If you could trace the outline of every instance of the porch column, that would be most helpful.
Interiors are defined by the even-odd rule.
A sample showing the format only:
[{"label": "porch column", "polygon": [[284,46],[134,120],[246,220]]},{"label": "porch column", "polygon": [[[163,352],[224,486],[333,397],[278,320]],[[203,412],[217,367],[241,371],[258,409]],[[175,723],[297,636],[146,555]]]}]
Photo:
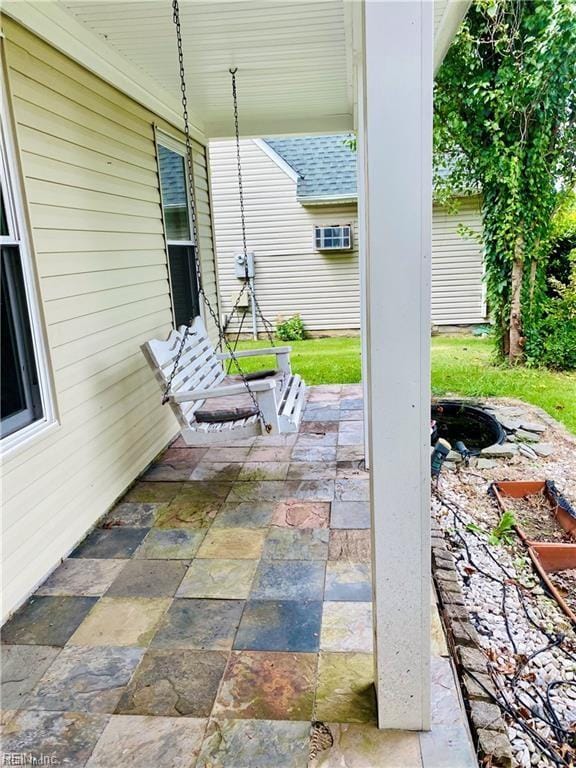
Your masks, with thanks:
[{"label": "porch column", "polygon": [[361,167],[360,222],[364,224],[367,375],[368,439],[371,461],[371,499],[374,591],[375,661],[379,728],[421,730],[430,728],[430,507],[429,484],[430,447],[430,283],[432,184],[433,3],[426,0],[403,2],[367,0],[362,4],[359,111],[359,147]]}]

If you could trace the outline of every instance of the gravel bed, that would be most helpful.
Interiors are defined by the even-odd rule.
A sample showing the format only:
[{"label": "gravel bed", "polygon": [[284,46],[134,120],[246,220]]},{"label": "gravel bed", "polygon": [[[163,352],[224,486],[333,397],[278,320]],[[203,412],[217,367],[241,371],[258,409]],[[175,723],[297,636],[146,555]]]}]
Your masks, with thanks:
[{"label": "gravel bed", "polygon": [[[497,462],[497,466],[488,470],[461,467],[457,471],[442,473],[437,495],[433,495],[432,512],[441,527],[457,561],[456,566],[469,616],[478,633],[480,647],[488,659],[494,693],[504,710],[515,766],[545,768],[553,766],[576,766],[576,634],[572,625],[553,599],[547,596],[519,539],[514,535],[511,544],[487,545],[487,535],[498,522],[499,513],[495,500],[488,495],[489,484],[495,480],[554,480],[559,490],[573,503],[576,489],[576,440],[562,429],[547,424],[546,439],[556,447],[552,456],[535,461],[521,455]],[[519,409],[534,421],[540,421],[540,415],[527,406],[509,402],[502,405],[509,410]],[[476,532],[477,525],[487,534]],[[474,531],[466,527],[474,523]]]}]

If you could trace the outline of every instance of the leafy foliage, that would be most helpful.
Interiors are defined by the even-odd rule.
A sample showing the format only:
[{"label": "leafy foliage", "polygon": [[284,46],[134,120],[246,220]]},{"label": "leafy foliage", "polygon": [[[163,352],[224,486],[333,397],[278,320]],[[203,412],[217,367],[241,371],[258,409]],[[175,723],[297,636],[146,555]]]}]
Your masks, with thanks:
[{"label": "leafy foliage", "polygon": [[[514,529],[516,524],[516,520],[512,511],[505,511],[502,515],[498,523],[488,535],[488,543],[495,546],[501,543],[508,544],[512,543],[514,536]],[[474,523],[469,523],[466,527],[467,530],[478,535],[486,535],[487,531]]]},{"label": "leafy foliage", "polygon": [[277,324],[276,329],[276,334],[279,339],[285,341],[296,341],[306,339],[306,334],[304,325],[299,313],[285,320],[281,319]]},{"label": "leafy foliage", "polygon": [[576,369],[576,257],[572,261],[571,272],[566,285],[554,278],[549,281],[556,294],[547,299],[544,305],[543,316],[540,321],[538,331],[527,347],[527,361],[562,370]]},{"label": "leafy foliage", "polygon": [[[500,352],[518,360],[518,348],[532,344],[534,335],[541,330],[546,291],[546,265],[553,216],[561,188],[571,188],[576,165],[576,91],[574,87],[574,62],[576,58],[576,6],[572,0],[475,0],[437,76],[435,96],[435,188],[439,200],[469,189],[482,189],[483,242],[485,251],[487,294]],[[511,328],[518,328],[521,335],[511,349]],[[518,296],[513,292],[514,284],[519,286]]]}]

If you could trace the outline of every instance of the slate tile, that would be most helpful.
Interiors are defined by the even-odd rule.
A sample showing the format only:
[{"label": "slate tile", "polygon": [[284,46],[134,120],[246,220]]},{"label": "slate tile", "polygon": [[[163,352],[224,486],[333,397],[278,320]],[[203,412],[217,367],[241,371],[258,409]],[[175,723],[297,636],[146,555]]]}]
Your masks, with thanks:
[{"label": "slate tile", "polygon": [[339,421],[340,413],[339,407],[310,407],[312,406],[306,408],[303,414],[302,421],[306,422],[311,421]]},{"label": "slate tile", "polygon": [[323,651],[341,652],[352,651],[371,653],[373,641],[372,616],[372,604],[368,602],[324,602],[320,646]]},{"label": "slate tile", "polygon": [[311,760],[308,768],[339,768],[343,766],[354,768],[422,768],[418,733],[405,731],[388,731],[380,730],[373,724],[349,723],[327,723],[333,739],[333,746],[321,752],[316,759]]},{"label": "slate tile", "polygon": [[185,717],[181,718],[119,715],[111,717],[88,762],[86,768],[112,768],[119,765],[118,760],[122,755],[122,768],[192,768],[200,751],[207,723],[207,719]]},{"label": "slate tile", "polygon": [[318,651],[322,610],[322,601],[267,601],[256,600],[247,602],[233,648],[239,650],[285,651],[311,653]]},{"label": "slate tile", "polygon": [[355,562],[370,562],[371,556],[371,534],[370,530],[340,529],[330,530],[329,555],[329,560],[337,560]]},{"label": "slate tile", "polygon": [[228,656],[226,652],[185,650],[148,650],[119,703],[116,710],[116,714],[151,715],[173,717],[191,716],[202,717],[210,714],[226,664]]},{"label": "slate tile", "polygon": [[276,446],[262,445],[263,446],[254,445],[248,455],[247,462],[289,462],[292,449],[291,445]]},{"label": "slate tile", "polygon": [[167,529],[153,528],[148,533],[133,557],[138,558],[165,560],[189,560],[194,557],[205,535],[205,530],[175,529]]},{"label": "slate tile", "polygon": [[336,461],[337,455],[337,448],[333,446],[317,446],[313,447],[305,445],[296,445],[292,451],[290,460],[293,462],[302,462],[313,463],[332,462]]},{"label": "slate tile", "polygon": [[180,491],[181,487],[181,483],[175,482],[149,482],[139,481],[124,495],[123,502],[163,503],[172,501]]},{"label": "slate tile", "polygon": [[2,748],[4,754],[30,755],[36,759],[39,766],[44,756],[49,756],[53,765],[63,765],[67,768],[84,768],[96,743],[109,719],[109,715],[87,713],[71,712],[20,711],[9,722],[3,731]]},{"label": "slate tile", "polygon": [[162,616],[170,604],[170,598],[116,598],[102,597],[69,640],[69,645],[106,646],[147,646],[151,639]]},{"label": "slate tile", "polygon": [[248,482],[237,482],[233,487],[227,499],[227,502],[264,501],[272,501],[281,499],[286,496],[284,481],[266,481]]},{"label": "slate tile", "polygon": [[308,501],[330,502],[334,499],[335,487],[335,480],[305,480],[301,481],[295,480],[287,480],[285,487],[285,496],[289,498]]},{"label": "slate tile", "polygon": [[289,466],[287,477],[288,480],[304,481],[317,480],[333,480],[336,476],[336,462],[292,462]]},{"label": "slate tile", "polygon": [[175,466],[169,463],[165,463],[151,466],[142,476],[142,480],[148,482],[183,482],[188,480],[194,467],[187,464],[182,466]]},{"label": "slate tile", "polygon": [[317,659],[316,654],[302,654],[249,651],[233,652],[228,664],[213,711],[213,716],[235,718],[283,720],[310,720],[312,716],[315,688],[315,678]]},{"label": "slate tile", "polygon": [[201,447],[189,447],[191,446],[177,448],[173,445],[167,449],[155,463],[155,466],[163,465],[167,464],[176,467],[181,467],[183,466],[190,467],[190,472],[194,467],[207,453],[209,449]]},{"label": "slate tile", "polygon": [[156,515],[164,505],[160,503],[123,502],[115,507],[103,518],[98,527],[108,528],[118,526],[125,526],[131,528],[149,528],[153,525]]},{"label": "slate tile", "polygon": [[329,561],[327,565],[325,589],[325,601],[372,601],[371,570],[369,563],[354,563],[342,561]]},{"label": "slate tile", "polygon": [[198,551],[197,558],[244,559],[258,559],[261,554],[266,534],[265,530],[236,528],[232,530],[223,528],[219,529],[211,529],[207,534]]},{"label": "slate tile", "polygon": [[376,722],[376,701],[374,685],[374,671],[372,654],[363,653],[321,653],[319,658],[318,679],[314,718],[324,722],[352,723]]},{"label": "slate tile", "polygon": [[364,479],[337,478],[335,484],[335,499],[339,501],[351,501],[368,502],[370,498],[369,481]]},{"label": "slate tile", "polygon": [[172,597],[175,593],[187,570],[187,563],[179,560],[165,560],[131,559],[112,584],[106,594],[107,597]]},{"label": "slate tile", "polygon": [[225,650],[231,649],[244,607],[244,600],[223,600],[180,598],[174,600],[168,611],[164,616],[151,644],[151,648],[166,649]]},{"label": "slate tile", "polygon": [[310,723],[294,721],[240,720],[219,720],[210,721],[196,768],[211,768],[216,765],[220,768],[250,768],[306,768],[308,758]]},{"label": "slate tile", "polygon": [[262,554],[262,559],[267,560],[326,560],[328,553],[329,530],[323,528],[309,529],[300,529],[273,527],[268,534]]},{"label": "slate tile", "polygon": [[344,529],[348,528],[353,529],[366,529],[370,528],[371,521],[370,512],[370,506],[369,502],[363,501],[342,501],[336,500],[332,503],[331,514],[331,527],[334,528]]},{"label": "slate tile", "polygon": [[332,421],[328,421],[324,422],[320,421],[301,421],[299,434],[319,432],[330,433],[338,433],[338,422]]},{"label": "slate tile", "polygon": [[125,559],[101,559],[73,558],[66,560],[53,572],[36,592],[35,594],[41,596],[102,596],[127,563]]},{"label": "slate tile", "polygon": [[59,648],[50,646],[28,645],[2,645],[0,649],[0,660],[1,688],[0,699],[3,709],[20,709],[24,707],[27,699],[27,695],[35,686],[44,673],[60,652]]},{"label": "slate tile", "polygon": [[48,711],[70,711],[104,713],[112,713],[144,652],[142,648],[99,647],[95,648],[66,646],[44,675],[28,699],[27,708]]},{"label": "slate tile", "polygon": [[71,557],[75,558],[130,559],[148,532],[149,528],[135,528],[121,527],[108,529],[96,529],[90,533],[78,547],[72,552]]},{"label": "slate tile", "polygon": [[294,528],[328,528],[330,521],[330,512],[331,506],[329,502],[317,501],[302,501],[295,499],[288,499],[278,503],[275,508],[272,520],[272,525]]},{"label": "slate tile", "polygon": [[285,480],[288,473],[289,462],[256,462],[248,461],[242,465],[238,478],[239,482],[277,481],[281,481]]},{"label": "slate tile", "polygon": [[194,469],[189,477],[189,481],[205,481],[231,483],[237,479],[243,464],[231,462],[223,462],[215,461],[215,462],[203,460]]},{"label": "slate tile", "polygon": [[70,637],[85,618],[98,600],[94,597],[68,597],[34,596],[8,620],[1,630],[2,643],[11,644],[64,646]]},{"label": "slate tile", "polygon": [[201,559],[196,559],[191,564],[175,596],[180,597],[226,599],[237,599],[242,600],[248,597],[256,569],[257,562],[253,560]]},{"label": "slate tile", "polygon": [[331,447],[336,446],[338,439],[338,433],[333,431],[328,432],[326,431],[308,431],[300,433],[295,446],[304,447]]},{"label": "slate tile", "polygon": [[248,528],[253,529],[262,528],[266,528],[270,525],[273,513],[277,503],[273,501],[262,501],[254,500],[245,502],[226,502],[220,510],[213,523],[212,528]]},{"label": "slate tile", "polygon": [[436,725],[428,732],[419,734],[422,762],[423,768],[476,768],[478,762],[471,743],[469,734],[463,722],[459,725]]},{"label": "slate tile", "polygon": [[251,599],[272,600],[323,600],[325,563],[318,561],[294,560],[262,560],[257,569],[251,593]]}]

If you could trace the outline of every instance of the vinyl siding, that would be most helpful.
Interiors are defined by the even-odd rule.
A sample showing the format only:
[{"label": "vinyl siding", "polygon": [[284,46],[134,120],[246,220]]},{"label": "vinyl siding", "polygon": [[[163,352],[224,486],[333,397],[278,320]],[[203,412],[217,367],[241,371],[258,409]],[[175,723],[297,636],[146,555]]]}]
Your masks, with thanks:
[{"label": "vinyl siding", "polygon": [[[296,200],[296,183],[253,140],[244,140],[241,146],[248,249],[256,253],[256,294],[264,315],[273,322],[279,317],[300,314],[310,332],[358,330],[360,326],[360,302],[356,215],[356,206],[304,207]],[[238,188],[234,142],[211,142],[210,158],[215,236],[222,311],[228,312],[242,283],[234,276],[234,255],[242,251]],[[353,251],[334,253],[318,252],[313,249],[314,225],[331,224],[354,224]],[[244,328],[250,328],[248,317]]]},{"label": "vinyl siding", "polygon": [[[3,618],[13,610],[74,546],[179,430],[170,410],[161,407],[159,390],[139,348],[146,339],[168,335],[172,317],[156,161],[155,124],[174,135],[174,131],[152,114],[9,20],[3,17],[8,81],[29,220],[59,424],[57,428],[7,457],[3,463],[3,577],[2,592]],[[194,144],[196,178],[205,289],[214,296],[216,286],[205,147]]]},{"label": "vinyl siding", "polygon": [[[248,249],[256,253],[256,293],[265,316],[272,320],[299,312],[310,332],[357,331],[360,327],[360,307],[357,218],[356,205],[304,207],[296,200],[296,182],[252,140],[243,140],[241,144]],[[476,239],[459,235],[459,224],[480,232],[481,222],[477,199],[461,200],[458,212],[453,214],[435,205],[433,215],[432,256],[432,323],[439,325],[473,324],[485,321],[482,281],[483,264],[481,247]],[[209,150],[213,198],[213,207],[219,281],[223,312],[229,311],[241,284],[234,274],[234,255],[242,250],[235,145],[229,141],[213,141]],[[315,224],[351,223],[354,227],[354,251],[334,254],[317,252],[313,247],[313,229]],[[250,322],[248,317],[243,329],[249,329]]]}]

